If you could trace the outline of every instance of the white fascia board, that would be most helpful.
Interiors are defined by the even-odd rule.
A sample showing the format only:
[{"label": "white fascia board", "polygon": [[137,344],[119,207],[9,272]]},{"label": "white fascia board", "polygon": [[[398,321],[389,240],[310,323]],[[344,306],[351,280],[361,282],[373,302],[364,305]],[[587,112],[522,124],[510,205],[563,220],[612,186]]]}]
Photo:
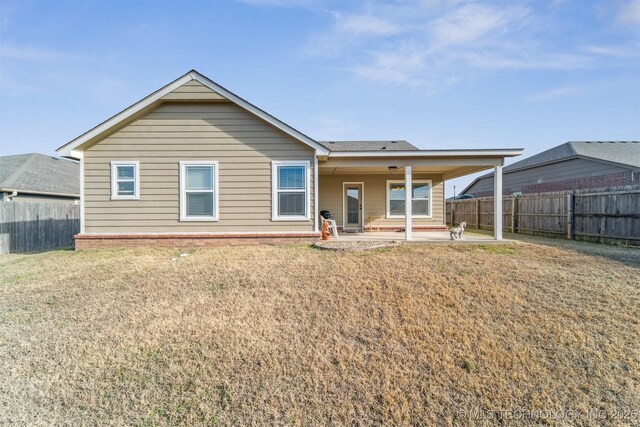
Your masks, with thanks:
[{"label": "white fascia board", "polygon": [[166,95],[188,82],[195,80],[228,99],[246,110],[262,119],[298,140],[315,149],[318,155],[327,155],[330,151],[314,140],[229,91],[197,72],[191,71],[183,76],[146,97],[75,139],[57,149],[57,153],[63,157],[80,158],[78,154],[82,150],[75,150],[80,146],[147,107],[158,101]]},{"label": "white fascia board", "polygon": [[374,157],[397,158],[432,157],[467,157],[472,156],[495,157],[514,157],[522,154],[523,149],[486,149],[470,150],[463,149],[459,150],[431,150],[409,151],[372,151],[368,152],[364,151],[358,152],[350,151],[332,152],[328,153],[330,158]]},{"label": "white fascia board", "polygon": [[45,191],[27,190],[11,188],[0,188],[0,192],[7,192],[9,193],[16,192],[19,194],[24,194],[43,195],[59,197],[80,198],[80,194],[68,193],[51,192]]},{"label": "white fascia board", "polygon": [[236,95],[194,70],[191,74],[193,79],[197,81],[223,96],[236,104],[293,137],[308,145],[316,150],[318,155],[327,155],[329,150],[314,140],[264,111],[240,97]]}]

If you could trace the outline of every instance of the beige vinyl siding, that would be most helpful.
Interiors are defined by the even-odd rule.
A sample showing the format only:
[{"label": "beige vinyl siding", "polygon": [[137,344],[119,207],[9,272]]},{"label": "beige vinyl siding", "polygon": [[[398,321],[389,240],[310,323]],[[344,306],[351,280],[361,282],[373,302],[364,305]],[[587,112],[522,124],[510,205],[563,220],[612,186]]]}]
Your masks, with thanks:
[{"label": "beige vinyl siding", "polygon": [[161,98],[164,100],[182,100],[180,101],[189,100],[199,101],[206,100],[212,101],[219,100],[225,100],[225,98],[210,89],[199,82],[195,81],[190,81]]},{"label": "beige vinyl siding", "polygon": [[[86,150],[84,159],[85,233],[203,232],[265,232],[314,231],[314,207],[313,180],[314,150],[284,133],[232,103],[166,103]],[[215,160],[219,162],[219,222],[179,222],[179,162],[187,160]],[[311,165],[310,206],[312,219],[308,221],[271,221],[271,161],[294,160],[309,161]],[[114,160],[131,160],[140,162],[140,200],[110,200],[110,162]]]},{"label": "beige vinyl siding", "polygon": [[[343,225],[343,182],[364,182],[364,216],[365,224],[369,222],[368,217],[372,216],[376,218],[377,222],[380,226],[404,226],[404,218],[386,218],[386,180],[404,180],[404,174],[385,174],[367,175],[348,174],[344,175],[319,175],[319,210],[329,210],[333,213],[338,227]],[[444,185],[440,174],[417,174],[413,173],[413,180],[427,179],[432,181],[432,213],[431,218],[413,218],[413,226],[428,225],[444,225]]]}]

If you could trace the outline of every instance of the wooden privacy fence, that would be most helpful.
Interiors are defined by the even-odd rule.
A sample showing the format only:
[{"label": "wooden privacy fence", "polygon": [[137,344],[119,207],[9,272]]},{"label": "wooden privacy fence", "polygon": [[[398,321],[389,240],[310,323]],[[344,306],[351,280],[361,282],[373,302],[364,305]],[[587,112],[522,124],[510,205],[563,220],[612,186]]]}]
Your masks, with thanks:
[{"label": "wooden privacy fence", "polygon": [[73,247],[75,234],[80,232],[80,206],[75,204],[43,202],[0,202],[0,253],[16,253],[38,251]]},{"label": "wooden privacy fence", "polygon": [[[603,190],[586,190],[570,192],[560,192],[513,196],[504,196],[503,201],[503,231],[518,233],[562,237],[570,239],[586,240],[633,245],[640,245],[640,187],[626,187],[621,189]],[[494,202],[493,197],[480,198],[446,202],[446,219],[448,225],[464,222],[471,228],[494,230]]]}]

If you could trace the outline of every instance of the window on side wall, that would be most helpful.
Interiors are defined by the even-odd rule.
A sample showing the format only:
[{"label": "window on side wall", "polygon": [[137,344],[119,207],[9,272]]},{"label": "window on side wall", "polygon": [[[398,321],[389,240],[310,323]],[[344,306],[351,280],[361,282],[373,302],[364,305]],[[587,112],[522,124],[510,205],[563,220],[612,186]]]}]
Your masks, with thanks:
[{"label": "window on side wall", "polygon": [[135,161],[111,161],[111,199],[114,200],[139,199],[139,162]]},{"label": "window on side wall", "polygon": [[310,175],[309,171],[311,162],[289,161],[272,162],[272,208],[272,220],[279,221],[294,220],[309,220],[309,197]]},{"label": "window on side wall", "polygon": [[[431,218],[431,180],[413,180],[411,197],[412,203],[412,218]],[[406,201],[405,196],[405,182],[401,180],[387,180],[387,209],[386,216],[389,218],[405,218],[405,205]]]},{"label": "window on side wall", "polygon": [[218,221],[218,161],[182,161],[180,164],[180,221]]}]

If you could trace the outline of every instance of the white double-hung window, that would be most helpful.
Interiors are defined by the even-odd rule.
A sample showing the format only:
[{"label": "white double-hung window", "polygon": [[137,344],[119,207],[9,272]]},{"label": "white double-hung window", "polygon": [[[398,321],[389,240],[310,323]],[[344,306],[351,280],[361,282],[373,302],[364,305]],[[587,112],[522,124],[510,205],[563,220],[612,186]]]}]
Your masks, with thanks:
[{"label": "white double-hung window", "polygon": [[111,161],[111,199],[114,200],[139,199],[139,161]]},{"label": "white double-hung window", "polygon": [[218,221],[218,161],[180,161],[180,221]]},{"label": "white double-hung window", "polygon": [[310,161],[274,161],[272,164],[272,220],[276,221],[299,220],[309,220],[310,216]]},{"label": "white double-hung window", "polygon": [[[412,218],[431,218],[431,180],[414,180],[412,183],[411,197],[412,203]],[[387,210],[386,214],[387,218],[405,218],[405,207],[406,201],[405,194],[406,188],[405,181],[401,180],[387,180]]]}]

